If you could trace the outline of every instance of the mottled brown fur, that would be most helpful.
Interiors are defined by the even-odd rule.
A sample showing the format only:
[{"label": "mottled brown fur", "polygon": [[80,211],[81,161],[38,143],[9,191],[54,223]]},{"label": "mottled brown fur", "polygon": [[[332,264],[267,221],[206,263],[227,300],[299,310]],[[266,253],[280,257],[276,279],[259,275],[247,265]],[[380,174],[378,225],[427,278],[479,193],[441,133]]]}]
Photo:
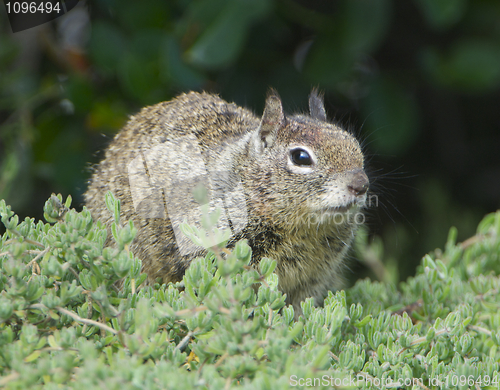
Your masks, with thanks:
[{"label": "mottled brown fur", "polygon": [[[322,99],[314,90],[309,101],[311,115],[286,116],[283,112],[281,101],[275,92],[271,92],[267,99],[263,118],[258,118],[248,110],[226,102],[214,95],[195,93],[184,94],[170,101],[147,107],[131,118],[127,125],[114,139],[106,151],[105,158],[96,168],[85,196],[86,204],[94,217],[110,225],[112,218],[105,206],[104,195],[110,189],[120,200],[124,218],[133,220],[139,232],[131,248],[143,262],[143,267],[150,283],[160,277],[164,282],[179,281],[194,256],[204,253],[202,249],[189,255],[182,255],[178,249],[183,243],[175,239],[173,228],[168,217],[173,210],[172,204],[187,214],[191,212],[182,199],[192,194],[179,194],[179,200],[168,199],[170,210],[161,202],[144,202],[142,211],[134,207],[127,168],[131,161],[141,156],[146,160],[150,150],[185,136],[196,137],[203,161],[212,181],[207,186],[222,193],[230,192],[238,182],[242,184],[243,204],[247,214],[245,226],[231,238],[230,246],[238,239],[246,238],[253,250],[252,263],[256,264],[263,255],[276,260],[280,289],[288,296],[287,300],[300,312],[300,302],[307,297],[314,297],[319,305],[329,289],[338,289],[342,284],[342,264],[356,229],[353,213],[364,200],[368,182],[363,170],[364,157],[357,140],[336,125],[327,122]],[[151,182],[164,183],[164,176],[181,174],[164,169],[169,153],[168,147],[161,156],[152,156],[147,163],[147,173]],[[292,154],[297,148],[308,153],[314,164],[295,164]],[[188,166],[195,150],[189,146],[182,152]],[[334,212],[346,217],[343,223],[324,217]],[[145,214],[155,211],[159,217],[151,218]]]}]

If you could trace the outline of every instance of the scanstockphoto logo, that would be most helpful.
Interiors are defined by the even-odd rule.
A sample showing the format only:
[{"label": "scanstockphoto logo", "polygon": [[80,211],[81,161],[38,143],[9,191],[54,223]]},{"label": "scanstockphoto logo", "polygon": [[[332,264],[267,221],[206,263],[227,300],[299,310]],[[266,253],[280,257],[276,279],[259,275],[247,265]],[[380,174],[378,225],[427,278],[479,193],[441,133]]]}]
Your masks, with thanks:
[{"label": "scanstockphoto logo", "polygon": [[11,28],[13,33],[15,33],[46,23],[59,17],[65,14],[75,7],[78,4],[79,0],[48,0],[18,1],[4,0],[4,4]]},{"label": "scanstockphoto logo", "polygon": [[[311,201],[308,210],[318,210],[316,211],[309,211],[301,214],[300,220],[300,224],[312,228],[319,225],[337,225],[352,224],[361,225],[366,222],[366,217],[363,209],[378,207],[378,196],[373,194],[358,196],[351,195],[347,193],[343,195],[339,201],[337,206],[325,205],[319,208],[316,204],[317,200]],[[300,208],[300,203],[295,206]]]},{"label": "scanstockphoto logo", "polygon": [[235,235],[247,225],[247,210],[243,187],[240,179],[226,171],[208,172],[195,135],[187,135],[163,143],[154,147],[139,155],[128,164],[128,172],[130,188],[135,212],[145,219],[154,218],[169,219],[181,254],[187,255],[199,252],[199,247],[186,237],[180,230],[181,223],[186,222],[191,225],[198,225],[202,218],[202,205],[194,199],[194,191],[202,185],[207,191],[207,203],[211,212],[219,208],[223,212],[217,225],[217,229],[231,229],[231,234]]},{"label": "scanstockphoto logo", "polygon": [[[191,241],[181,230],[181,224],[186,222],[190,225],[199,226],[203,216],[203,208],[207,206],[210,211],[220,210],[221,214],[217,225],[218,229],[229,229],[233,237],[248,225],[248,213],[245,192],[241,178],[233,172],[209,169],[205,163],[207,156],[203,157],[197,137],[193,134],[173,138],[144,151],[135,157],[127,166],[131,195],[135,212],[143,219],[169,219],[181,255],[190,255],[199,252],[200,247]],[[286,200],[273,200],[272,209],[282,214],[287,214],[291,210],[301,210],[288,223],[303,226],[313,229],[322,224],[338,225],[351,224],[362,224],[366,221],[362,208],[378,206],[377,196],[367,196],[349,199],[347,195],[343,198],[348,206],[311,212],[316,206],[306,201],[306,207],[298,197]],[[205,187],[207,194],[206,200],[200,204],[193,194],[201,186]],[[216,161],[218,155],[214,154],[207,158]],[[208,165],[217,166],[221,164],[214,163]]]},{"label": "scanstockphoto logo", "polygon": [[311,228],[315,226],[322,225],[343,225],[348,223],[351,224],[361,225],[365,223],[365,215],[363,211],[359,208],[362,204],[358,204],[358,206],[351,209],[343,210],[328,210],[320,212],[315,212],[308,214],[304,215],[304,220],[303,224]]}]

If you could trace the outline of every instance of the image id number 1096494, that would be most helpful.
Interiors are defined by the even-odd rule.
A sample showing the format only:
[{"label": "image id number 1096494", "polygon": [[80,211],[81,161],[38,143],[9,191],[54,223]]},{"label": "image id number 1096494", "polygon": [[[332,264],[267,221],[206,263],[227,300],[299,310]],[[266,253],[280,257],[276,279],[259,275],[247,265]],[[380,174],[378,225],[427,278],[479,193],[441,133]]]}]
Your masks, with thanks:
[{"label": "image id number 1096494", "polygon": [[61,13],[61,7],[59,2],[55,2],[55,4],[49,1],[43,1],[37,2],[34,1],[30,2],[5,2],[6,9],[8,14],[14,13],[15,14],[25,14],[29,13],[32,14],[57,13]]},{"label": "image id number 1096494", "polygon": [[38,0],[34,0],[30,1],[5,1],[4,3],[7,14],[13,33],[25,30],[48,22],[63,15],[71,10],[78,2],[78,0],[46,0],[42,1]]}]

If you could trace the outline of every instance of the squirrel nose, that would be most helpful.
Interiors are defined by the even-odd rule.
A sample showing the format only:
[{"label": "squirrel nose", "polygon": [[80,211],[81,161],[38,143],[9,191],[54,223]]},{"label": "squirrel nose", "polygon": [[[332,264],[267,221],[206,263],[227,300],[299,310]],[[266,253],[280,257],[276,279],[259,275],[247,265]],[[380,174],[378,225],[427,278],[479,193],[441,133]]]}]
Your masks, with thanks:
[{"label": "squirrel nose", "polygon": [[363,195],[367,192],[369,185],[369,180],[366,174],[362,170],[358,170],[360,171],[355,172],[352,177],[347,187],[350,193],[355,196],[359,196]]}]

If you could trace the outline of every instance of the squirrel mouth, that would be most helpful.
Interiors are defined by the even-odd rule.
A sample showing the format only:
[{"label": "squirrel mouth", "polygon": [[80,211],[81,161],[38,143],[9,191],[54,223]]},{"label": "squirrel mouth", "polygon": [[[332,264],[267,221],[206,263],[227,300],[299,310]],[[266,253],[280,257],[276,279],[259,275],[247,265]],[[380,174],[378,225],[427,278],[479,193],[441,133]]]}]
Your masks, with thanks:
[{"label": "squirrel mouth", "polygon": [[358,206],[357,202],[351,202],[347,204],[339,206],[329,206],[323,210],[327,213],[346,213],[350,211]]},{"label": "squirrel mouth", "polygon": [[353,208],[354,208],[355,204],[353,203],[346,206],[339,206],[332,209],[335,211],[344,213],[347,212]]},{"label": "squirrel mouth", "polygon": [[320,210],[317,210],[329,214],[344,214],[362,209],[366,206],[366,197],[362,196],[330,196],[323,198],[320,204]]}]

